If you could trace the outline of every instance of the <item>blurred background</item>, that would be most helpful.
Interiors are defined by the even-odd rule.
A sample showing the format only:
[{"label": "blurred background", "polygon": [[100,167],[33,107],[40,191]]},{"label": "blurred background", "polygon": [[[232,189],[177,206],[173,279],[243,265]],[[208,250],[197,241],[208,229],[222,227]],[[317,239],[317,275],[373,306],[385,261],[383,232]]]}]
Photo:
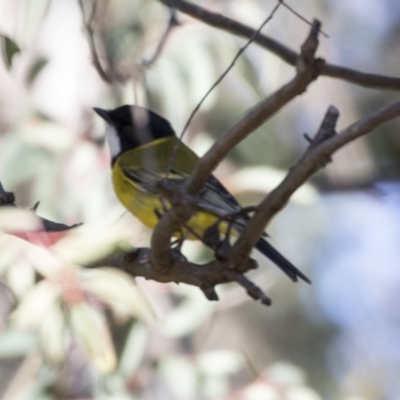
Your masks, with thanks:
[{"label": "blurred background", "polygon": [[[0,28],[2,52],[0,67],[0,181],[6,190],[15,192],[18,206],[31,209],[39,200],[38,215],[57,222],[85,224],[54,243],[42,238],[34,245],[9,233],[35,228],[37,222],[14,210],[0,210],[0,394],[3,399],[128,399],[237,400],[398,399],[400,390],[400,264],[400,159],[399,120],[390,123],[336,153],[331,164],[300,189],[268,227],[272,243],[314,282],[293,284],[269,262],[255,253],[261,267],[249,275],[274,301],[269,308],[251,300],[237,284],[218,287],[220,302],[209,302],[196,287],[134,280],[106,266],[95,270],[79,267],[120,247],[149,245],[150,233],[118,204],[110,183],[110,156],[104,141],[104,123],[92,112],[92,107],[113,108],[126,103],[146,106],[167,117],[179,134],[193,109],[246,41],[210,27],[179,13],[161,51],[157,50],[169,24],[170,10],[156,1],[135,0],[101,1],[0,0]],[[339,130],[398,98],[397,92],[361,88],[339,80],[323,77],[231,152],[215,173],[243,204],[255,204],[282,180],[287,170],[308,146],[302,134],[314,135],[329,104],[340,109]],[[319,55],[329,62],[369,72],[400,77],[400,3],[393,0],[304,0],[300,2],[286,1],[308,20],[319,17],[329,38],[321,36]],[[183,140],[200,155],[249,108],[288,81],[294,74],[293,68],[257,45],[251,45],[219,86],[210,95],[193,120]],[[256,0],[195,1],[205,7],[257,28],[277,2]],[[283,6],[262,31],[297,52],[310,27]],[[190,259],[203,262],[209,255],[199,243],[186,243],[183,250]],[[93,66],[90,44],[95,47],[104,76]]]}]

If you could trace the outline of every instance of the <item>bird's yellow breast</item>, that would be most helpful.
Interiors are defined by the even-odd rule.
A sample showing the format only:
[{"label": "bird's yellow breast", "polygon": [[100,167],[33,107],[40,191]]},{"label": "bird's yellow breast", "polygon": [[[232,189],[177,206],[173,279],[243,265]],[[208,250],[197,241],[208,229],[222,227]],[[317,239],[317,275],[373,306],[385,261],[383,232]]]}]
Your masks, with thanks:
[{"label": "bird's yellow breast", "polygon": [[[145,225],[150,228],[154,228],[157,224],[165,208],[169,209],[170,205],[166,200],[163,204],[158,195],[145,189],[138,183],[126,176],[123,171],[128,165],[130,169],[141,168],[152,165],[155,170],[166,171],[169,160],[170,151],[174,143],[170,139],[171,146],[163,146],[163,153],[161,157],[157,153],[160,147],[156,145],[148,146],[142,146],[136,149],[130,150],[117,159],[113,167],[112,174],[112,179],[114,190],[120,202],[135,216]],[[217,221],[217,217],[210,213],[203,211],[199,211],[194,214],[186,224],[187,228],[183,228],[182,231],[187,239],[198,239],[202,238],[205,230]],[[190,172],[197,161],[197,157],[194,153],[190,154],[185,153],[186,161]],[[175,158],[180,157],[179,148]],[[175,236],[179,237],[182,235],[178,231]],[[166,139],[161,139],[161,141],[166,141]],[[160,175],[160,180],[164,177]],[[174,161],[171,166],[174,167]]]},{"label": "bird's yellow breast", "polygon": [[161,204],[159,198],[155,195],[147,191],[142,190],[133,182],[128,179],[124,174],[121,168],[117,167],[113,167],[112,179],[114,190],[120,202],[134,215],[144,224],[150,228],[154,228],[158,221],[157,212],[161,212],[160,208]]}]

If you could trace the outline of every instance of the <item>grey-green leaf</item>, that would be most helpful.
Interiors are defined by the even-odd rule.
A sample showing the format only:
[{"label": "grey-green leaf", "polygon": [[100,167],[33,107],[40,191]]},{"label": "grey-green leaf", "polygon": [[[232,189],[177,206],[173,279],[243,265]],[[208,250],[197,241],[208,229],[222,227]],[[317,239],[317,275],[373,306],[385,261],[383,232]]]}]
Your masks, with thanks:
[{"label": "grey-green leaf", "polygon": [[36,78],[43,69],[48,63],[48,59],[47,59],[43,57],[38,57],[40,58],[35,59],[33,63],[30,65],[26,78],[26,82],[27,86],[31,86]]},{"label": "grey-green leaf", "polygon": [[7,36],[3,35],[0,35],[2,44],[2,48],[3,58],[7,69],[11,69],[13,59],[15,55],[21,52],[21,50],[19,46],[11,39]]}]

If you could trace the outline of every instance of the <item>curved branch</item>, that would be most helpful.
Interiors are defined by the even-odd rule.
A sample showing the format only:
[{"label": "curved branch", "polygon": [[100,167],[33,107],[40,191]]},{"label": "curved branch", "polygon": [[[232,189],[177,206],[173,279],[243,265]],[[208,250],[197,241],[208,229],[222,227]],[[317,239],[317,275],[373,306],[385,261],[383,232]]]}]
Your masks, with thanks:
[{"label": "curved branch", "polygon": [[166,29],[164,33],[161,37],[153,55],[148,59],[144,59],[141,63],[142,68],[148,68],[154,64],[157,60],[161,54],[164,48],[168,38],[170,35],[173,29],[179,25],[179,24],[176,17],[175,11],[176,10],[171,8],[170,10],[170,14],[168,24]]},{"label": "curved branch", "polygon": [[83,22],[87,35],[89,47],[91,53],[93,64],[100,77],[102,78],[105,83],[112,84],[113,80],[108,69],[104,68],[100,60],[96,43],[94,36],[94,25],[98,2],[94,1],[92,5],[92,8],[89,19],[86,19],[85,14],[85,9],[83,0],[78,0]]},{"label": "curved branch", "polygon": [[318,35],[320,27],[320,22],[315,20],[308,36],[302,47],[300,56],[297,63],[297,72],[295,77],[287,84],[266,99],[262,101],[245,114],[234,126],[223,134],[199,162],[187,181],[183,190],[170,198],[172,207],[168,212],[164,213],[152,234],[151,244],[153,261],[155,265],[159,265],[162,270],[167,271],[172,261],[170,246],[170,239],[185,223],[195,211],[195,202],[191,199],[201,188],[217,165],[223,160],[230,150],[294,98],[305,91],[308,85],[317,78],[324,62],[323,60],[314,58],[318,45]]},{"label": "curved branch", "polygon": [[231,256],[232,263],[238,264],[247,258],[268,223],[271,219],[287,202],[295,191],[308,180],[310,176],[323,167],[330,161],[333,153],[340,148],[352,141],[371,132],[379,126],[400,116],[400,101],[382,108],[370,115],[360,120],[343,130],[337,135],[335,129],[336,122],[339,114],[336,108],[330,107],[317,134],[309,147],[300,159],[290,170],[280,185],[275,189],[261,202],[257,211],[245,228],[235,244]]},{"label": "curved branch", "polygon": [[226,131],[203,157],[197,165],[187,182],[187,193],[192,194],[196,193],[206,181],[208,177],[216,167],[238,143],[244,139],[252,132],[264,123],[283,107],[297,96],[303,93],[311,82],[317,78],[324,64],[323,60],[314,58],[318,45],[318,34],[320,26],[319,21],[315,21],[306,40],[302,47],[300,56],[298,60],[296,76],[289,82],[280,89],[256,105],[249,111],[231,128]]},{"label": "curved branch", "polygon": [[[175,8],[180,11],[211,26],[245,38],[249,38],[255,35],[256,30],[246,25],[217,13],[209,11],[199,6],[183,0],[158,0],[163,4]],[[327,63],[321,70],[321,75],[327,76],[344,80],[354,84],[370,88],[374,88],[400,90],[400,78],[385,76],[377,74],[366,73],[337,65]],[[268,50],[290,65],[295,66],[298,58],[299,54],[277,41],[259,33],[254,40],[255,43]]]},{"label": "curved branch", "polygon": [[[168,254],[171,258],[167,271],[152,261],[153,256],[151,248],[141,248],[127,251],[119,250],[104,258],[88,265],[82,265],[88,268],[95,268],[107,266],[122,270],[133,277],[142,277],[164,283],[170,282],[183,283],[199,287],[208,299],[214,301],[219,299],[215,289],[215,285],[231,282],[235,282],[245,289],[248,295],[266,305],[271,305],[272,301],[261,289],[242,275],[250,270],[257,268],[257,262],[249,258],[241,266],[241,271],[234,271],[228,267],[227,260],[215,259],[204,265],[197,264],[187,261],[179,251],[173,250],[168,246]],[[14,235],[33,244],[49,247],[67,234],[69,230],[80,225],[69,226],[38,217],[43,225],[43,229],[39,231],[19,232],[10,232]],[[15,195],[11,192],[6,192],[0,181],[0,207],[10,206],[15,207]],[[37,205],[31,210],[35,213]]]}]

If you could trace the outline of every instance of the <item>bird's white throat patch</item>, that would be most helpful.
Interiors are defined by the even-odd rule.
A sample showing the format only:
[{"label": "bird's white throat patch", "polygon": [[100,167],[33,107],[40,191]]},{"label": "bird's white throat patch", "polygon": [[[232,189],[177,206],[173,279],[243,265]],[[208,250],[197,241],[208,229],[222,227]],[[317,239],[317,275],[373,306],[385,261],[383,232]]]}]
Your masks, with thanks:
[{"label": "bird's white throat patch", "polygon": [[118,136],[116,128],[113,125],[107,124],[106,130],[106,134],[107,140],[112,158],[116,157],[120,154],[121,150],[121,145],[119,136]]}]

